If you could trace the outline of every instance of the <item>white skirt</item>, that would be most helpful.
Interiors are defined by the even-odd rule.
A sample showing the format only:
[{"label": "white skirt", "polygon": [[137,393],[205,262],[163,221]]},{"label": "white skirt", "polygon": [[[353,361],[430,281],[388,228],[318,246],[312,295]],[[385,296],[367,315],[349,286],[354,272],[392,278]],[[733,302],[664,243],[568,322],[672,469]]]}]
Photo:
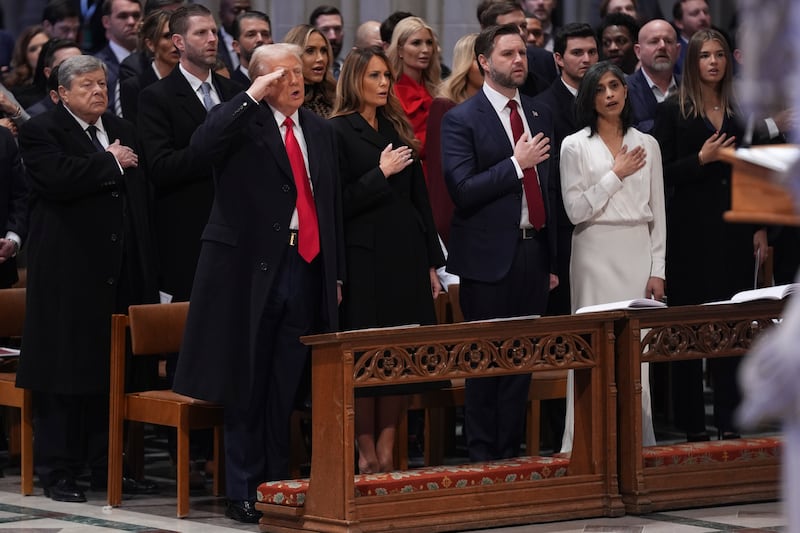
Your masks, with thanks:
[{"label": "white skirt", "polygon": [[[647,222],[633,226],[594,224],[578,225],[573,234],[570,268],[571,294],[571,306],[573,311],[586,306],[644,297],[646,285],[651,273],[651,242]],[[641,367],[642,385],[642,430],[644,446],[652,446],[656,444],[653,426],[648,363],[643,363]],[[572,448],[574,425],[574,376],[570,370],[567,385],[567,401],[565,427],[561,452],[570,452]]]}]

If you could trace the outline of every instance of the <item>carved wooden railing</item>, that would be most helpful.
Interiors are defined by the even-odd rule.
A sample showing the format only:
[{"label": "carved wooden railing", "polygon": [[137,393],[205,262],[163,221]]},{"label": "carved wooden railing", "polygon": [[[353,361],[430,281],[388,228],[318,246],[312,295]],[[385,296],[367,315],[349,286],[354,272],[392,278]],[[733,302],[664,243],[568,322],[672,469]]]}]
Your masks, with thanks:
[{"label": "carved wooden railing", "polygon": [[[690,306],[628,312],[625,319],[617,322],[617,359],[616,368],[620,402],[618,414],[619,434],[619,475],[620,489],[628,512],[640,513],[677,508],[777,498],[778,488],[778,462],[773,457],[741,463],[698,462],[694,465],[679,464],[645,467],[643,458],[641,396],[641,362],[660,363],[684,360],[738,356],[745,356],[755,337],[772,326],[781,313],[784,303],[775,301],[703,306]],[[652,365],[651,372],[666,371],[666,365]]]},{"label": "carved wooden railing", "polygon": [[[305,529],[318,531],[435,530],[463,529],[580,517],[618,515],[623,511],[616,481],[616,387],[614,383],[614,320],[623,316],[619,312],[579,316],[478,322],[434,326],[373,329],[307,337],[302,340],[313,347],[312,360],[313,447],[311,476],[303,509],[285,510],[273,505],[259,505],[265,512],[262,529],[283,531]],[[575,442],[567,473],[564,477],[516,483],[511,488],[495,485],[380,496],[356,496],[354,485],[354,389],[465,378],[506,375],[574,368],[576,379]]]}]

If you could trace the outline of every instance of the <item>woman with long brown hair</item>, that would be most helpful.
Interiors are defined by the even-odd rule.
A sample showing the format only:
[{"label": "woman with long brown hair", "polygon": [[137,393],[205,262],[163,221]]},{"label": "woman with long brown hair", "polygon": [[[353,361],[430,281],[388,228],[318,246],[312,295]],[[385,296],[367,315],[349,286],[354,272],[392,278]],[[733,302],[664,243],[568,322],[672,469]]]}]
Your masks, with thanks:
[{"label": "woman with long brown hair", "polygon": [[[754,256],[764,259],[767,246],[765,229],[746,225],[725,223],[723,213],[731,208],[731,167],[720,161],[720,149],[735,146],[743,136],[743,129],[737,118],[733,90],[733,60],[727,40],[717,30],[701,30],[694,34],[689,43],[679,93],[659,106],[654,133],[659,141],[663,156],[665,185],[668,191],[667,228],[667,257],[668,295],[670,305],[687,305],[728,299],[737,292],[753,286]],[[673,363],[672,381],[676,425],[686,432],[687,440],[709,440],[706,432],[701,364],[699,360]],[[733,438],[738,435],[731,416],[740,398],[735,379],[738,358],[709,360],[714,392],[714,417],[720,438]]]},{"label": "woman with long brown hair", "polygon": [[[347,275],[340,312],[340,326],[348,329],[436,323],[433,302],[441,289],[436,271],[444,262],[432,216],[421,166],[418,159],[418,144],[393,90],[394,82],[389,62],[380,47],[352,50],[342,65],[331,122],[337,134],[340,157]],[[393,468],[393,447],[399,417],[404,414],[403,390],[388,388],[356,398],[356,434],[359,453],[358,468],[361,473],[388,471]]]}]

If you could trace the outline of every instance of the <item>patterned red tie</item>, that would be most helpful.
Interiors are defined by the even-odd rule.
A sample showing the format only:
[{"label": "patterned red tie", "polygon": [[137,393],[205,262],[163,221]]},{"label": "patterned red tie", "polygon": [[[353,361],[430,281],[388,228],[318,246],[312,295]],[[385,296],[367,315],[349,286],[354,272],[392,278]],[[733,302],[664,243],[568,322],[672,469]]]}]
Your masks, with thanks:
[{"label": "patterned red tie", "polygon": [[317,215],[313,196],[301,149],[293,131],[293,121],[287,116],[283,124],[286,128],[285,142],[287,154],[289,159],[297,191],[296,207],[298,214],[299,229],[298,234],[298,251],[305,261],[310,263],[318,254],[320,250]]},{"label": "patterned red tie", "polygon": [[[544,226],[546,218],[542,194],[539,183],[536,166],[523,170],[523,186],[525,193],[528,206],[528,212],[530,221],[534,228],[539,230]],[[514,100],[509,100],[507,105],[510,109],[510,120],[515,145],[523,133],[524,129],[521,117],[518,111],[518,103]]]}]

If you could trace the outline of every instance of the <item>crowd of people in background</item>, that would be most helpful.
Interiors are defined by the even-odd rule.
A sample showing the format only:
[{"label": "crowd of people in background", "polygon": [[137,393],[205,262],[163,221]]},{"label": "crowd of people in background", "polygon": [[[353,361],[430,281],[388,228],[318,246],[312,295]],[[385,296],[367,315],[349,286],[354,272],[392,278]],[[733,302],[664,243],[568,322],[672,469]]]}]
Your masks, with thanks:
[{"label": "crowd of people in background", "polygon": [[[57,501],[86,501],[77,477],[88,466],[92,488],[106,488],[109,316],[132,304],[192,301],[182,351],[167,357],[166,382],[178,392],[225,405],[227,516],[241,522],[258,522],[254,491],[259,483],[289,477],[289,415],[308,395],[308,349],[298,339],[304,335],[338,330],[436,323],[433,301],[456,277],[466,320],[569,314],[589,305],[636,298],[669,299],[670,305],[701,304],[752,287],[754,264],[764,261],[769,240],[776,246],[776,272],[795,272],[799,261],[796,231],[723,223],[722,213],[730,208],[731,169],[719,159],[722,148],[782,141],[797,123],[793,108],[769,117],[744,117],[736,102],[737,36],[713,25],[709,0],[677,0],[668,20],[655,0],[593,1],[592,20],[558,23],[556,0],[482,0],[477,9],[476,30],[459,39],[446,66],[436,31],[421,17],[402,11],[358,24],[352,49],[344,49],[344,18],[335,6],[321,5],[281,36],[274,34],[269,15],[252,9],[250,0],[221,0],[218,14],[182,0],[103,0],[88,21],[72,0],[48,0],[39,24],[0,38],[0,63],[7,66],[0,85],[0,289],[17,283],[17,258],[27,265],[27,313],[17,385],[33,390],[36,470],[46,495]],[[509,458],[520,454],[530,375],[466,380],[465,437],[471,461]],[[381,386],[356,397],[357,469],[362,473],[389,472],[406,389]],[[690,441],[708,440],[700,361],[673,362],[670,369],[675,425]],[[736,362],[715,360],[709,364],[718,439],[738,438]],[[572,405],[550,405],[550,431],[565,453],[572,449]],[[649,369],[644,366],[644,445],[655,445],[649,388]],[[125,493],[149,493],[159,489],[150,480],[124,478]]]}]

